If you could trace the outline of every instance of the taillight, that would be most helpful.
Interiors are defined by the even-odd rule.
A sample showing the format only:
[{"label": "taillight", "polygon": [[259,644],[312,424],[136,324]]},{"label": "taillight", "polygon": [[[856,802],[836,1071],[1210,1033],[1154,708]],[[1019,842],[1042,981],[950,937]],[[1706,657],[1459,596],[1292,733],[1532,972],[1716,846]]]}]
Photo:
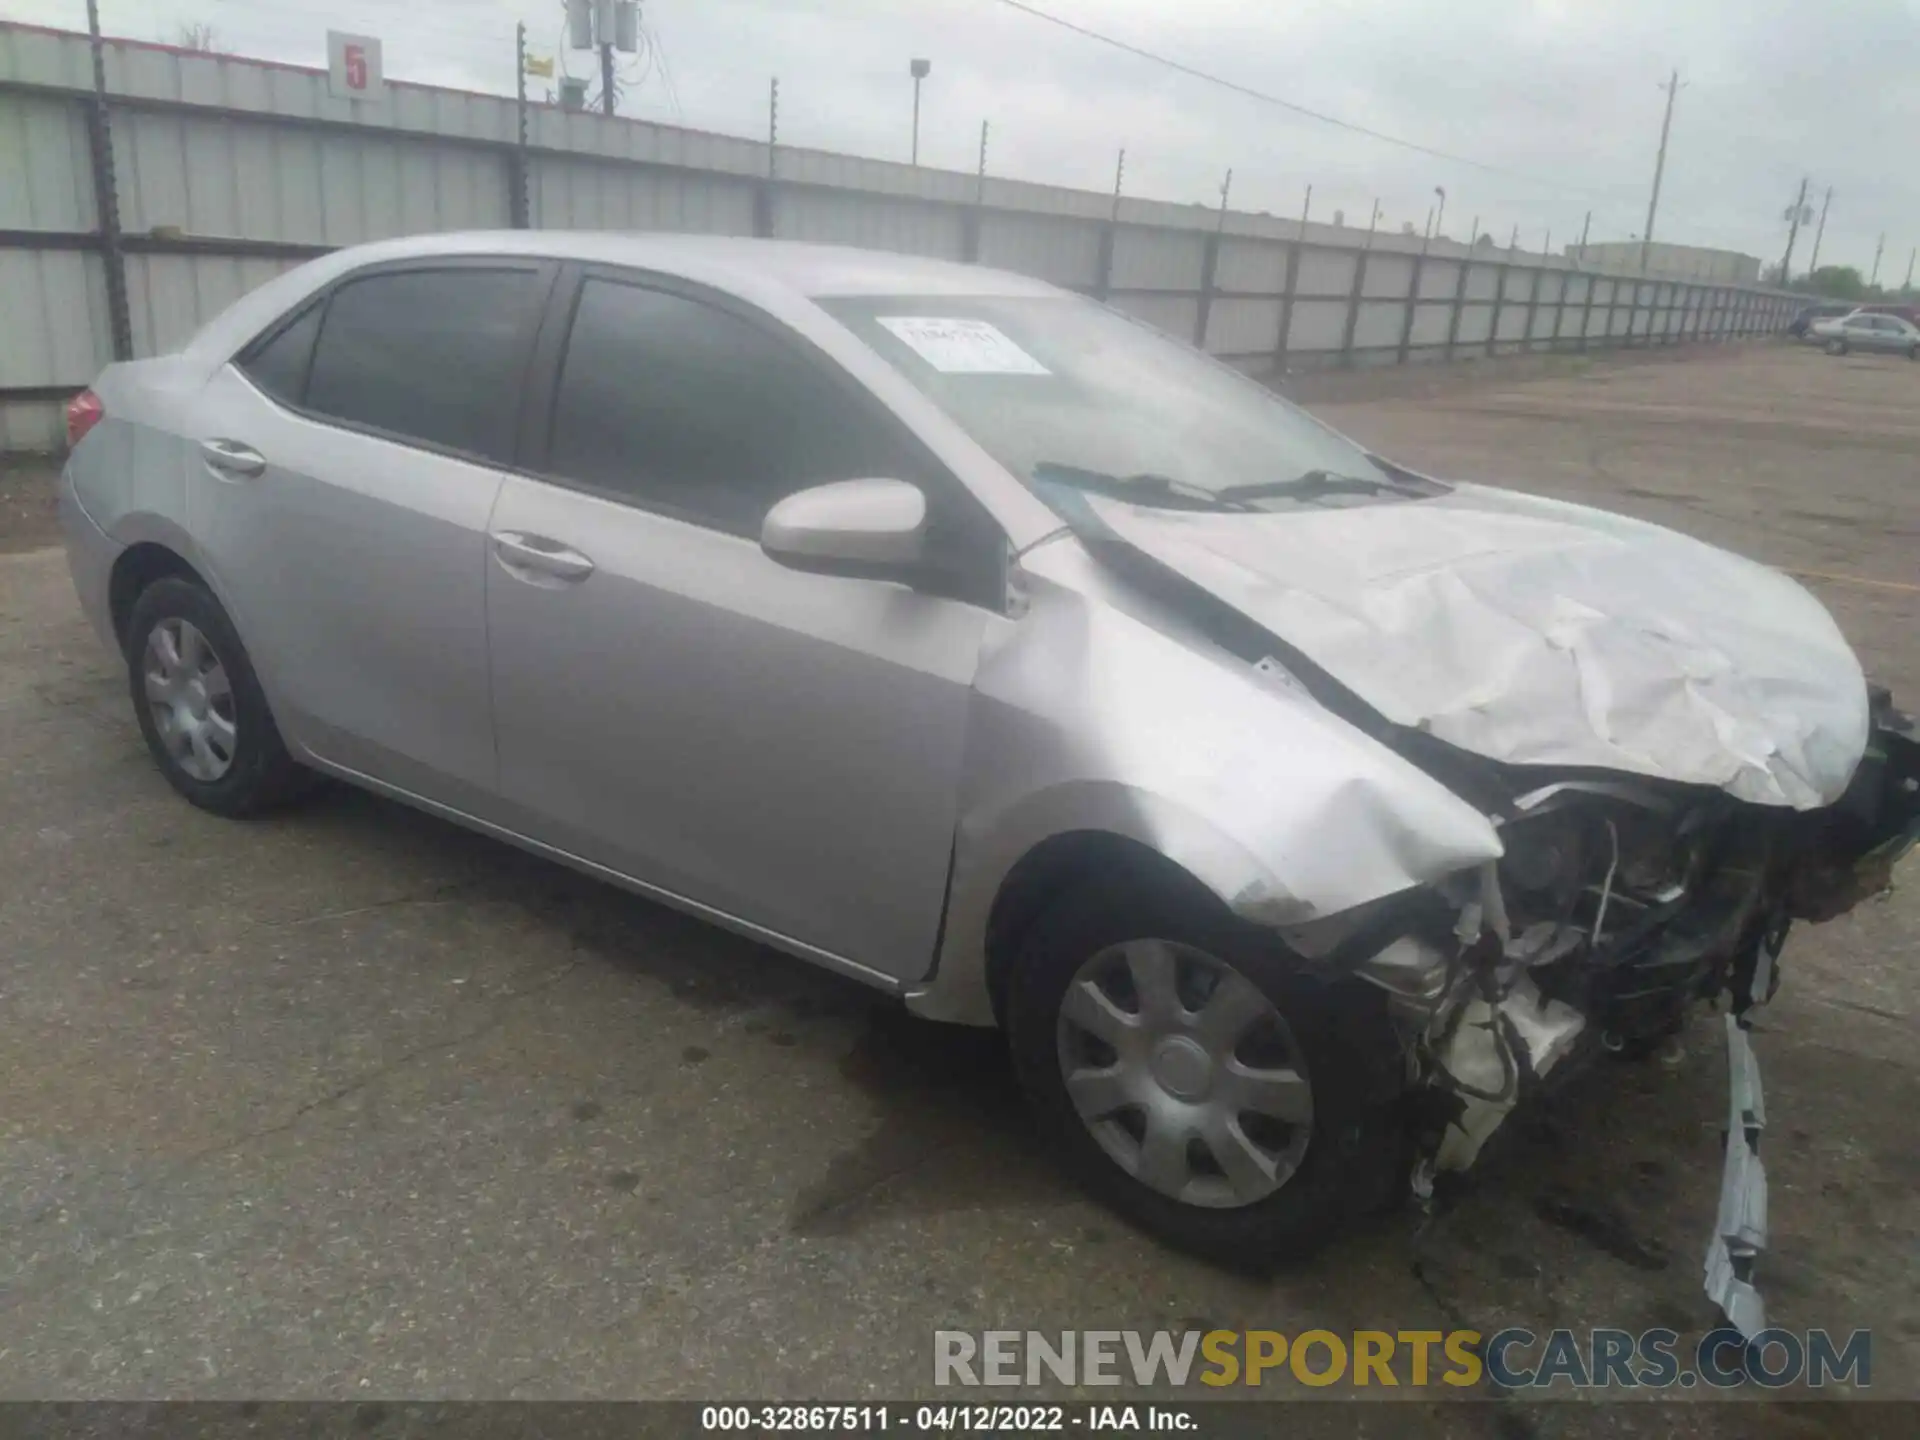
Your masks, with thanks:
[{"label": "taillight", "polygon": [[104,408],[101,399],[92,391],[87,388],[66,403],[65,416],[69,449],[75,446],[104,416]]}]

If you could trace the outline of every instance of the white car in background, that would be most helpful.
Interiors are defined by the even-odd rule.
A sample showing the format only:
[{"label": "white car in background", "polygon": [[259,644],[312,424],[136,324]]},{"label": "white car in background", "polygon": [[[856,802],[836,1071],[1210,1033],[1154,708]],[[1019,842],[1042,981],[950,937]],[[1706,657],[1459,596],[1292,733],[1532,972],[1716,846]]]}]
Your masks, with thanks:
[{"label": "white car in background", "polygon": [[1853,350],[1904,354],[1910,359],[1920,359],[1920,328],[1897,315],[1857,310],[1843,317],[1816,320],[1808,328],[1809,337],[1823,344],[1828,354],[1843,355]]}]

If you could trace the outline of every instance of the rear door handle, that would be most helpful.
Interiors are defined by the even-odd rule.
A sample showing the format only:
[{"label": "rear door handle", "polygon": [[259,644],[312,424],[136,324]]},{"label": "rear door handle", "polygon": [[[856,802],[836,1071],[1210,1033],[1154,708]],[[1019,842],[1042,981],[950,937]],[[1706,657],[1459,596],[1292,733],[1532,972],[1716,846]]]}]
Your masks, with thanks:
[{"label": "rear door handle", "polygon": [[530,572],[534,575],[572,583],[583,581],[594,572],[595,566],[590,558],[552,539],[515,531],[499,531],[491,534],[496,555],[510,573]]},{"label": "rear door handle", "polygon": [[250,447],[232,440],[216,438],[201,442],[200,448],[204,461],[215,469],[235,477],[252,478],[261,475],[266,468],[267,461],[260,453]]}]

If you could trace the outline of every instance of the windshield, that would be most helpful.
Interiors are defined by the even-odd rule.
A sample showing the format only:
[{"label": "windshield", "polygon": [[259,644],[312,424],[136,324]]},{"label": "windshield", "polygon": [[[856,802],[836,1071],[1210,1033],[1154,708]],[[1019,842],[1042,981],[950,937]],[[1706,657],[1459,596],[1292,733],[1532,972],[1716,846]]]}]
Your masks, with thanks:
[{"label": "windshield", "polygon": [[1054,485],[1119,495],[1134,503],[1165,508],[1259,510],[1291,507],[1333,494],[1367,497],[1433,493],[1433,487],[1408,489],[1408,476],[1381,467],[1358,446],[1253,381],[1131,319],[1079,297],[863,296],[822,299],[819,303],[911,380],[1003,465],[1047,499]]}]

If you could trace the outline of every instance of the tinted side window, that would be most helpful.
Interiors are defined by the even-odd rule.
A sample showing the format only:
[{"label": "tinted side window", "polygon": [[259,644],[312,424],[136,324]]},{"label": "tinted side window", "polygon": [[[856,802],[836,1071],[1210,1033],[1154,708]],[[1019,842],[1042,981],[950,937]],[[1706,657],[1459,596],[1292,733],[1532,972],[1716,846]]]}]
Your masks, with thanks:
[{"label": "tinted side window", "polygon": [[302,403],[310,362],[324,306],[316,302],[290,323],[251,346],[238,360],[239,367],[262,391],[293,405]]},{"label": "tinted side window", "polygon": [[591,278],[582,288],[556,394],[549,464],[554,474],[736,533],[754,536],[773,502],[813,483],[873,476],[914,477],[904,447],[836,385],[820,360],[725,310],[671,293]]},{"label": "tinted side window", "polygon": [[511,460],[526,323],[536,292],[536,273],[528,269],[461,268],[387,272],[343,284],[330,298],[313,357],[304,405],[322,414],[499,461]]}]

